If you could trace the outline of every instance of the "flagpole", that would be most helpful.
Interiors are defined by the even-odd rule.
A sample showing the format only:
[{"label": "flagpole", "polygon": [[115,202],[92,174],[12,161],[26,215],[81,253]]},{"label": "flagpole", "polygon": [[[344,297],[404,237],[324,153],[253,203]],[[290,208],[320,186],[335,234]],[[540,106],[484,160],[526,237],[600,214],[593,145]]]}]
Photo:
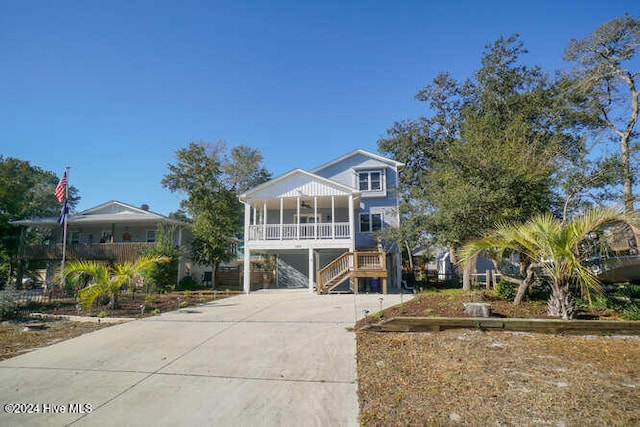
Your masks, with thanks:
[{"label": "flagpole", "polygon": [[63,238],[62,249],[61,272],[61,287],[64,287],[64,271],[66,255],[67,228],[67,214],[68,204],[67,204],[69,192],[69,171],[71,167],[67,166],[65,172],[67,180],[67,184],[65,190],[65,197],[63,203]]}]

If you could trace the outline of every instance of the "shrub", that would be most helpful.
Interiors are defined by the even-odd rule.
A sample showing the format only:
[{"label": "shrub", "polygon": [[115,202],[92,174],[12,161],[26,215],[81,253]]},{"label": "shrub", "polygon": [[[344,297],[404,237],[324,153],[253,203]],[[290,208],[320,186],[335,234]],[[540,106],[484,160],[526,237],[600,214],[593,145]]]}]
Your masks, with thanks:
[{"label": "shrub", "polygon": [[16,292],[4,291],[0,293],[0,320],[12,319],[20,317],[19,296]]},{"label": "shrub", "polygon": [[640,305],[636,304],[628,304],[622,311],[621,313],[622,317],[629,320],[640,321]]},{"label": "shrub", "polygon": [[614,295],[625,297],[632,299],[640,299],[640,286],[636,285],[624,285],[617,289],[614,293]]},{"label": "shrub", "polygon": [[147,291],[154,291],[165,292],[173,290],[176,278],[178,274],[178,269],[180,254],[180,250],[174,244],[172,238],[175,232],[175,226],[169,226],[159,223],[156,232],[156,244],[144,252],[144,255],[155,256],[160,256],[169,258],[170,262],[157,263],[152,267],[148,273],[148,285],[146,282]]},{"label": "shrub", "polygon": [[178,282],[177,290],[183,291],[190,290],[196,290],[198,287],[198,283],[190,276],[186,276],[181,279],[179,283]]},{"label": "shrub", "polygon": [[516,284],[502,280],[501,280],[496,283],[495,290],[496,294],[499,298],[504,300],[511,301],[514,299],[517,293],[518,286]]}]

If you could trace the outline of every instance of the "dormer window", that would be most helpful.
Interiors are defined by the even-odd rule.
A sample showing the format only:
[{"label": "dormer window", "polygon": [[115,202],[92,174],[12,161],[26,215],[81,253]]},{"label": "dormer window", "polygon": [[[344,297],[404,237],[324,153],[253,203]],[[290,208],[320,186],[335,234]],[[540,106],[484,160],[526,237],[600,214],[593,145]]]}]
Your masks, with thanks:
[{"label": "dormer window", "polygon": [[384,169],[376,169],[374,170],[361,170],[357,172],[357,181],[358,179],[357,188],[365,195],[384,196],[386,190]]}]

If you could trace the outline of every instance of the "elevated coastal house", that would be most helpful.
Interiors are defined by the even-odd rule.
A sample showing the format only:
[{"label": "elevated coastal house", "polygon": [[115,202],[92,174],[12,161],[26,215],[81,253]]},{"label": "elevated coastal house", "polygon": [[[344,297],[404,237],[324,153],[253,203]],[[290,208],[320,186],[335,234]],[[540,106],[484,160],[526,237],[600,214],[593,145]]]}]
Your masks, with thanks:
[{"label": "elevated coastal house", "polygon": [[[78,213],[67,215],[67,235],[66,260],[93,260],[116,263],[135,260],[147,249],[155,245],[159,222],[174,228],[173,242],[179,247],[189,244],[191,236],[190,224],[175,220],[150,211],[146,205],[139,208],[117,201],[111,201]],[[46,280],[51,281],[56,267],[61,263],[62,254],[63,230],[57,217],[13,221],[14,226],[35,227],[51,230],[49,243],[36,245],[25,245],[21,250],[24,259],[44,261],[48,263]],[[184,277],[188,270],[189,264],[187,259],[181,259],[179,265],[178,278]]]},{"label": "elevated coastal house", "polygon": [[240,195],[240,200],[245,206],[244,259],[244,292],[250,291],[250,259],[258,253],[277,257],[277,287],[308,287],[309,291],[317,289],[320,294],[341,290],[357,292],[366,290],[387,292],[388,285],[399,288],[401,277],[401,260],[398,248],[393,244],[380,241],[379,232],[386,227],[397,227],[399,223],[397,187],[399,162],[362,150],[356,150],[310,171],[295,169]]}]

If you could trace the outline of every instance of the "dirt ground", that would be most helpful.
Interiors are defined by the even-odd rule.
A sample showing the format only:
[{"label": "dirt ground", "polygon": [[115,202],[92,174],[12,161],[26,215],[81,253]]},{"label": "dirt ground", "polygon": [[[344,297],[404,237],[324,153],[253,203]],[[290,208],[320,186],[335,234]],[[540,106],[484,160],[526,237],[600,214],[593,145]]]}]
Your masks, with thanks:
[{"label": "dirt ground", "polygon": [[[64,320],[56,320],[48,319],[42,320],[38,319],[37,321],[7,321],[0,323],[0,360],[11,358],[40,347],[44,347],[87,333],[109,326],[111,324],[92,322],[79,322]],[[45,328],[37,330],[27,330],[26,323],[43,323]]]},{"label": "dirt ground", "polygon": [[[373,426],[466,425],[640,425],[640,337],[571,336],[474,330],[452,330],[434,333],[393,333],[357,332],[358,389],[361,425]],[[481,293],[463,293],[456,290],[417,295],[414,300],[372,315],[357,324],[373,323],[396,316],[426,316],[465,317],[462,302],[491,302],[495,317],[513,317],[547,318],[545,301],[527,302],[518,307]],[[616,318],[612,312],[579,312],[580,318],[599,319]]]},{"label": "dirt ground", "polygon": [[[0,322],[0,360],[8,359],[37,348],[43,347],[109,326],[106,322],[98,323],[101,313],[104,317],[117,318],[137,318],[153,316],[157,314],[228,297],[236,294],[231,292],[219,291],[214,294],[212,290],[177,292],[161,294],[153,294],[146,298],[143,294],[136,294],[126,293],[120,296],[118,309],[111,309],[105,306],[96,306],[87,311],[83,309],[78,312],[77,303],[74,299],[63,299],[31,307],[30,311],[56,316],[66,316],[70,315],[95,318],[93,322],[82,322],[51,318],[32,318],[26,315],[23,319]],[[27,323],[44,323],[44,328],[36,330],[26,330]],[[141,305],[145,305],[143,311]]]}]

